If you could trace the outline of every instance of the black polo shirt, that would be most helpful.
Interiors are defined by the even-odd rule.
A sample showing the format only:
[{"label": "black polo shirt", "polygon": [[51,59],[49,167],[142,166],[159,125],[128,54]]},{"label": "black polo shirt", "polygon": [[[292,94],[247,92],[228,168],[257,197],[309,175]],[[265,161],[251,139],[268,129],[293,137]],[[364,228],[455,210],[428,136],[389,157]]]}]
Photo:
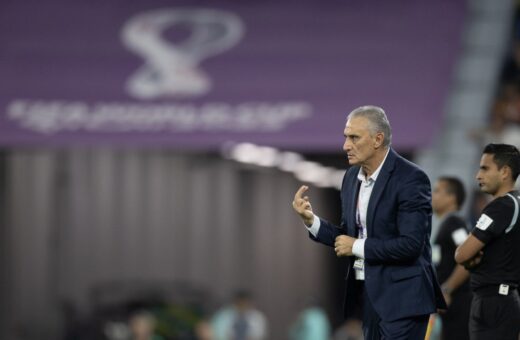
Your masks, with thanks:
[{"label": "black polo shirt", "polygon": [[[436,268],[439,281],[442,284],[448,279],[457,265],[454,258],[455,251],[458,246],[464,242],[468,235],[468,229],[467,225],[463,219],[455,214],[449,214],[441,223],[432,248],[432,259]],[[456,290],[469,290],[469,283],[466,282]]]},{"label": "black polo shirt", "polygon": [[514,284],[518,285],[520,282],[520,217],[518,216],[520,212],[520,191],[511,191],[507,195],[497,198],[488,204],[484,209],[482,214],[471,233],[485,244],[481,263],[471,271],[471,286],[473,290],[484,286],[506,284]]}]

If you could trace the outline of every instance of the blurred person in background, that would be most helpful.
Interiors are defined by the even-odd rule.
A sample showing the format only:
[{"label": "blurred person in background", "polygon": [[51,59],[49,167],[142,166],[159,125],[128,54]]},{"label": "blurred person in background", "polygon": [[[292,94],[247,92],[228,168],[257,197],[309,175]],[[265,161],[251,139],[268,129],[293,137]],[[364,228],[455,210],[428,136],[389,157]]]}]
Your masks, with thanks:
[{"label": "blurred person in background", "polygon": [[341,191],[342,217],[339,227],[315,215],[308,196],[304,196],[309,187],[303,186],[296,192],[292,205],[309,231],[311,239],[334,248],[336,256],[348,256],[347,283],[344,311],[347,319],[362,305],[364,339],[368,340],[379,339],[424,339],[430,315],[446,305],[432,264],[430,240],[432,211],[430,182],[426,174],[414,164],[404,159],[391,148],[391,128],[384,110],[375,106],[363,106],[352,111],[348,116],[344,131],[345,141],[343,147],[351,166],[344,177]]},{"label": "blurred person in background", "polygon": [[331,340],[364,340],[361,320],[352,318],[345,321],[342,325],[335,330]]},{"label": "blurred person in background", "polygon": [[517,8],[514,21],[512,35],[512,40],[510,45],[510,49],[506,55],[500,74],[500,78],[499,80],[501,84],[506,84],[513,83],[520,79],[520,22],[519,17],[520,11],[517,3]]},{"label": "blurred person in background", "polygon": [[131,335],[130,338],[132,340],[164,340],[161,336],[155,334],[155,330],[156,322],[155,316],[151,313],[147,311],[140,311],[131,315],[129,322],[129,327]]},{"label": "blurred person in background", "polygon": [[492,106],[488,124],[483,128],[477,131],[470,132],[470,136],[478,139],[480,144],[484,146],[490,143],[498,143],[511,144],[519,148],[520,146],[520,24],[517,7],[517,12],[515,19],[511,49],[506,58],[502,66],[497,93]]},{"label": "blurred person in background", "polygon": [[468,280],[469,272],[463,267],[455,262],[454,257],[456,248],[465,241],[468,235],[466,222],[458,214],[465,200],[465,192],[463,183],[457,178],[451,177],[440,177],[435,184],[432,195],[432,205],[433,211],[440,221],[439,230],[433,243],[432,252],[432,260],[435,265],[443,293],[448,306],[447,312],[439,314],[442,320],[442,340],[466,340],[470,338],[468,328],[471,297]]},{"label": "blurred person in background", "polygon": [[476,178],[482,191],[493,196],[493,200],[485,207],[481,216],[468,237],[456,250],[455,260],[470,270],[471,284],[473,295],[470,316],[469,331],[471,340],[499,339],[504,340],[518,340],[520,335],[520,299],[518,288],[520,281],[520,192],[514,189],[515,182],[520,172],[520,153],[515,146],[503,144],[489,144],[484,148]]},{"label": "blurred person in background", "polygon": [[327,314],[319,305],[315,300],[310,300],[307,305],[299,314],[296,321],[291,327],[289,334],[289,338],[292,340],[330,340],[331,328]]},{"label": "blurred person in background", "polygon": [[213,317],[211,322],[213,330],[213,335],[215,340],[258,340],[267,339],[268,325],[265,316],[255,306],[251,295],[248,292],[242,291],[235,294],[233,301],[229,306],[226,306],[217,311]]},{"label": "blurred person in background", "polygon": [[211,324],[208,320],[204,319],[200,321],[195,325],[195,334],[196,340],[212,340],[214,339],[213,334],[213,332]]},{"label": "blurred person in background", "polygon": [[491,109],[489,121],[482,129],[470,132],[470,137],[475,139],[483,146],[492,143],[498,143],[511,144],[520,147],[520,78],[516,82],[504,84],[500,86],[498,94]]}]

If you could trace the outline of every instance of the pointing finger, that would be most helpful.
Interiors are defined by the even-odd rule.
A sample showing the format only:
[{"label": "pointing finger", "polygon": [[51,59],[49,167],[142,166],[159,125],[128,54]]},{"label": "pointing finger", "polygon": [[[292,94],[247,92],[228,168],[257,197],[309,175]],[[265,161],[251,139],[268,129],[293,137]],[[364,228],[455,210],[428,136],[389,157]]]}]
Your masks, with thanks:
[{"label": "pointing finger", "polygon": [[295,195],[294,198],[295,196],[295,202],[297,199],[301,199],[304,192],[308,190],[308,187],[304,185],[302,185],[298,190]]}]

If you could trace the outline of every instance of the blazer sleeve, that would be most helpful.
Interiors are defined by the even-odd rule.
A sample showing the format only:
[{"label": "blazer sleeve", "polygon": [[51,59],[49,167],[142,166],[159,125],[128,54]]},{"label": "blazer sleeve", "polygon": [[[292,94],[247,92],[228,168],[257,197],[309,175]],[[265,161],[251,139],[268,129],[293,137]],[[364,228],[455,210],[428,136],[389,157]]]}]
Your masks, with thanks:
[{"label": "blazer sleeve", "polygon": [[368,238],[365,242],[365,260],[369,263],[393,263],[398,264],[413,261],[420,257],[428,240],[431,229],[430,217],[431,215],[431,192],[429,179],[423,171],[415,171],[403,181],[394,197],[397,199],[397,220],[398,236],[384,239],[380,238]]},{"label": "blazer sleeve", "polygon": [[341,194],[342,215],[340,227],[324,219],[320,218],[320,228],[316,237],[309,233],[309,237],[313,240],[329,246],[333,247],[335,242],[336,237],[343,234],[346,234],[347,227],[344,221],[347,221],[346,216],[345,205],[348,193],[352,190],[354,190],[349,187],[353,187],[352,178],[357,172],[356,168],[352,167],[347,170],[343,178]]},{"label": "blazer sleeve", "polygon": [[309,237],[313,240],[326,245],[333,247],[335,242],[336,237],[345,233],[342,233],[340,228],[324,219],[320,219],[320,228],[316,237],[309,233]]}]

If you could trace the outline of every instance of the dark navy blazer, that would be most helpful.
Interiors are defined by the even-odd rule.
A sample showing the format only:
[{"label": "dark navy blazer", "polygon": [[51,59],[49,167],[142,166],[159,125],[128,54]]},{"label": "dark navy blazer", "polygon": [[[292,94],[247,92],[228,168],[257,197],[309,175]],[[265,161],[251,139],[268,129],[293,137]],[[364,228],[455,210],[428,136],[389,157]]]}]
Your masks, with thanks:
[{"label": "dark navy blazer", "polygon": [[[390,149],[376,181],[369,201],[367,213],[367,231],[368,237],[365,242],[365,289],[373,307],[383,320],[390,321],[402,318],[433,313],[439,308],[446,308],[431,260],[431,250],[430,241],[432,209],[431,204],[431,186],[427,175],[419,168]],[[333,247],[335,238],[342,234],[357,237],[355,221],[357,198],[360,183],[357,177],[360,167],[352,166],[344,176],[341,193],[342,205],[342,216],[340,228],[320,218],[320,228],[316,238],[310,235],[314,240]],[[354,282],[353,257],[349,257],[346,282],[345,317],[351,316],[356,308],[356,294]]]}]

